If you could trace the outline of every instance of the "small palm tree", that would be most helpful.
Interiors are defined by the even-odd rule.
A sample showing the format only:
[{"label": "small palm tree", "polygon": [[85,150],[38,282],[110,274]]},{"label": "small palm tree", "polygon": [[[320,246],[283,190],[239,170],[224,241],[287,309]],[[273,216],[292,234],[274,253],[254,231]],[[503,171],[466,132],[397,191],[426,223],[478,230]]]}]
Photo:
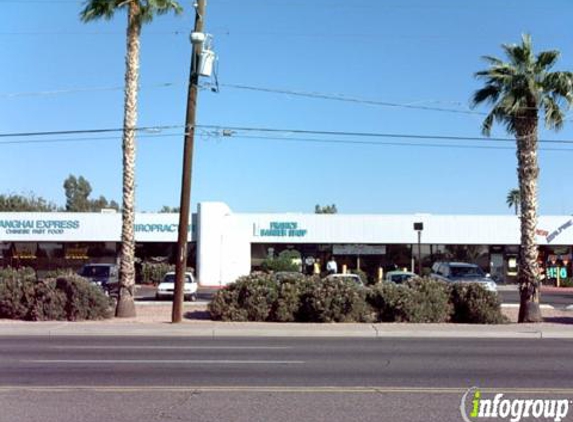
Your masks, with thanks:
[{"label": "small palm tree", "polygon": [[518,175],[521,209],[521,245],[519,257],[518,276],[521,297],[518,322],[538,322],[542,320],[539,305],[540,294],[539,287],[539,270],[537,261],[538,251],[536,243],[537,207],[537,181],[539,172],[537,160],[538,132],[539,112],[543,111],[546,128],[558,130],[563,126],[564,120],[563,106],[569,107],[573,101],[573,74],[569,72],[550,72],[561,54],[557,51],[544,51],[534,55],[530,35],[523,35],[521,44],[501,45],[508,61],[505,62],[495,57],[487,56],[483,57],[489,64],[489,68],[475,73],[476,78],[485,81],[485,85],[474,93],[472,101],[474,107],[484,102],[491,104],[491,110],[483,122],[482,133],[489,137],[494,121],[503,124],[508,132],[516,137],[518,166],[517,171]]},{"label": "small palm tree", "polygon": [[80,14],[81,20],[85,22],[101,19],[111,19],[117,11],[127,9],[127,41],[125,83],[123,135],[123,195],[122,218],[122,237],[119,298],[116,310],[116,317],[130,317],[135,316],[134,290],[135,284],[135,245],[134,232],[135,210],[135,155],[136,151],[135,136],[137,121],[137,99],[139,72],[140,36],[143,24],[151,22],[154,16],[172,12],[178,14],[182,12],[181,6],[175,0],[88,0]]},{"label": "small palm tree", "polygon": [[506,204],[507,204],[509,208],[514,208],[515,214],[515,215],[519,215],[520,194],[519,189],[511,189],[508,193],[506,199]]}]

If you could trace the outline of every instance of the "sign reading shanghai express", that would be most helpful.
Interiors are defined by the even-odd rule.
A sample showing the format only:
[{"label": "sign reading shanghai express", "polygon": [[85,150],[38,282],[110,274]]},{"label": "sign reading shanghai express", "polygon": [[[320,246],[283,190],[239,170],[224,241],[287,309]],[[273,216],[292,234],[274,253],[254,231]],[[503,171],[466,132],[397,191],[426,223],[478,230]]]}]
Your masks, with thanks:
[{"label": "sign reading shanghai express", "polygon": [[71,230],[76,230],[80,228],[80,222],[77,220],[21,220],[16,219],[12,220],[0,220],[0,229],[7,234],[29,235],[30,234],[62,234],[66,231]]},{"label": "sign reading shanghai express", "polygon": [[270,222],[268,228],[264,228],[260,229],[255,223],[255,236],[266,237],[304,237],[307,233],[307,229],[300,229],[297,222]]}]

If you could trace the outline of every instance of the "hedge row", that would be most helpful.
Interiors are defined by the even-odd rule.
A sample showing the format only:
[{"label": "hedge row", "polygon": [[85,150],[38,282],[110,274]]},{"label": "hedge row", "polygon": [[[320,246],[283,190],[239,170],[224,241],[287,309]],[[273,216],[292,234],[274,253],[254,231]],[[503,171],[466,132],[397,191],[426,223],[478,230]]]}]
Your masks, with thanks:
[{"label": "hedge row", "polygon": [[104,319],[112,316],[112,308],[110,300],[99,287],[92,284],[85,279],[76,275],[70,274],[65,277],[49,278],[42,280],[37,280],[29,271],[3,270],[0,273],[0,319],[16,319],[37,321],[46,320],[66,320],[71,321]]},{"label": "hedge row", "polygon": [[427,278],[414,279],[404,284],[383,283],[367,288],[361,287],[347,279],[322,279],[315,277],[294,277],[277,279],[273,274],[261,273],[254,273],[239,279],[218,292],[208,306],[212,319],[227,321],[321,322],[446,322],[494,324],[506,322],[506,318],[501,313],[500,302],[496,294],[487,291],[477,284],[447,284]]}]

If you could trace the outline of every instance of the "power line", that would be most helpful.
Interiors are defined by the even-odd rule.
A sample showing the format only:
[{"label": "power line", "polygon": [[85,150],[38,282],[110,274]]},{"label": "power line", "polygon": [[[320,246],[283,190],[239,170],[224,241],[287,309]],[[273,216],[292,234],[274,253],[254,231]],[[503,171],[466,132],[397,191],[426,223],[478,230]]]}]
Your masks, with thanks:
[{"label": "power line", "polygon": [[[91,87],[77,88],[61,89],[41,91],[18,92],[12,93],[0,93],[0,98],[32,97],[33,96],[51,96],[64,94],[68,94],[90,92],[115,91],[123,91],[125,86],[109,86],[107,87]],[[144,85],[145,89],[166,88],[176,86],[176,83],[168,82],[155,84]]]},{"label": "power line", "polygon": [[[287,129],[257,127],[238,127],[210,125],[199,125],[200,128],[218,130],[222,132],[229,131],[242,132],[257,132],[280,133],[307,134],[329,136],[344,136],[382,138],[426,139],[438,140],[461,141],[488,141],[515,142],[515,139],[510,138],[484,137],[456,136],[438,135],[388,133],[370,132],[331,131],[315,130]],[[538,143],[573,144],[573,140],[539,139]]]},{"label": "power line", "polygon": [[[242,139],[267,140],[313,143],[342,144],[355,144],[364,145],[387,146],[412,147],[443,148],[468,149],[510,150],[514,150],[516,148],[500,146],[478,145],[444,144],[413,143],[409,142],[382,142],[359,140],[322,139],[312,138],[290,138],[266,136],[251,136],[239,135],[234,137]],[[573,152],[573,149],[569,148],[539,148],[540,151],[554,151]]]},{"label": "power line", "polygon": [[[94,137],[72,138],[50,139],[28,139],[16,141],[0,141],[0,145],[6,145],[13,144],[11,145],[28,144],[34,144],[57,143],[78,143],[94,141],[107,140],[121,140],[120,136],[105,136],[103,137]],[[148,138],[175,137],[183,136],[183,133],[177,133],[175,134],[164,134],[144,135],[140,135],[137,139]]]},{"label": "power line", "polygon": [[[204,130],[203,136],[208,137],[272,140],[330,144],[342,144],[421,147],[439,148],[478,149],[504,149],[511,150],[515,148],[487,145],[471,145],[455,143],[450,143],[456,141],[486,141],[509,142],[514,143],[515,139],[505,138],[488,138],[436,135],[428,135],[389,133],[330,131],[246,127],[230,127],[215,125],[197,125],[196,128]],[[106,128],[104,129],[70,130],[64,131],[13,133],[2,133],[0,137],[7,138],[11,137],[22,138],[49,136],[65,136],[82,134],[121,133],[123,128]],[[110,136],[108,137],[94,137],[51,139],[32,139],[0,141],[0,145],[7,145],[88,142],[109,139],[118,140],[119,136]],[[364,138],[434,140],[449,141],[449,144],[402,142],[385,142],[366,140]],[[165,125],[135,128],[139,132],[154,132],[177,129],[183,129],[184,125]],[[168,134],[164,133],[156,134],[142,134],[140,138],[171,137],[182,136],[183,133]],[[549,143],[565,145],[573,144],[573,141],[567,140],[541,139],[539,143]],[[573,151],[573,149],[563,148],[540,148],[541,151]],[[289,135],[306,135],[323,136],[323,138],[293,137]],[[333,136],[362,138],[363,139],[340,139],[332,138]],[[251,133],[267,133],[271,135],[255,136]],[[271,136],[282,133],[283,136]]]},{"label": "power line", "polygon": [[389,102],[385,101],[371,100],[348,96],[344,94],[329,94],[323,93],[281,89],[260,87],[237,84],[222,84],[220,86],[229,88],[246,90],[270,93],[274,93],[311,98],[350,102],[362,104],[389,107],[395,107],[431,111],[445,112],[476,115],[487,115],[486,113],[469,110],[459,110],[446,108],[399,103]]},{"label": "power line", "polygon": [[[11,137],[21,137],[44,136],[54,136],[65,135],[86,134],[108,133],[119,132],[123,132],[124,128],[105,128],[101,129],[94,129],[72,130],[51,131],[31,132],[1,133],[0,134],[0,138]],[[152,126],[133,128],[133,130],[140,132],[144,131],[153,132],[174,129],[179,129],[184,127],[184,125],[165,125],[163,126]]]}]

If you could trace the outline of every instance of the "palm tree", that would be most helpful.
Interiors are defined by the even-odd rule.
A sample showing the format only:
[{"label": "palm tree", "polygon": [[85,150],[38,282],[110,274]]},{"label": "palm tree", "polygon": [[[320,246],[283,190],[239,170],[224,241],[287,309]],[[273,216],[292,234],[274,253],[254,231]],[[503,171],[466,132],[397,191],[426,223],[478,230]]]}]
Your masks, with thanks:
[{"label": "palm tree", "polygon": [[515,213],[515,215],[518,215],[519,213],[520,193],[519,189],[511,189],[508,193],[506,199],[506,204],[507,204],[509,208],[514,207]]},{"label": "palm tree", "polygon": [[564,113],[561,106],[570,106],[573,101],[573,74],[569,72],[549,72],[559,58],[560,52],[553,50],[534,54],[530,35],[523,35],[521,44],[501,45],[508,60],[505,62],[495,57],[485,56],[485,61],[489,63],[489,68],[474,74],[477,78],[485,81],[485,85],[474,93],[472,100],[473,106],[483,103],[491,103],[491,108],[482,125],[482,133],[489,137],[494,121],[503,124],[508,132],[515,136],[517,147],[518,175],[521,211],[521,245],[519,257],[518,280],[520,287],[520,299],[519,322],[537,322],[542,321],[539,305],[540,294],[539,287],[539,270],[537,262],[538,251],[535,236],[537,221],[537,182],[539,171],[537,160],[538,128],[539,113],[543,110],[545,125],[548,129],[560,130],[564,122]]},{"label": "palm tree", "polygon": [[182,13],[182,9],[178,2],[173,0],[88,0],[80,14],[81,21],[87,22],[103,18],[108,20],[112,18],[117,11],[127,9],[127,41],[125,83],[123,137],[122,143],[123,153],[123,195],[122,218],[122,236],[119,298],[116,310],[116,317],[130,317],[135,316],[134,292],[135,282],[135,270],[134,266],[135,256],[134,222],[135,218],[135,134],[137,122],[137,101],[139,70],[140,36],[143,24],[151,22],[155,15],[160,15],[172,11],[176,14]]}]

